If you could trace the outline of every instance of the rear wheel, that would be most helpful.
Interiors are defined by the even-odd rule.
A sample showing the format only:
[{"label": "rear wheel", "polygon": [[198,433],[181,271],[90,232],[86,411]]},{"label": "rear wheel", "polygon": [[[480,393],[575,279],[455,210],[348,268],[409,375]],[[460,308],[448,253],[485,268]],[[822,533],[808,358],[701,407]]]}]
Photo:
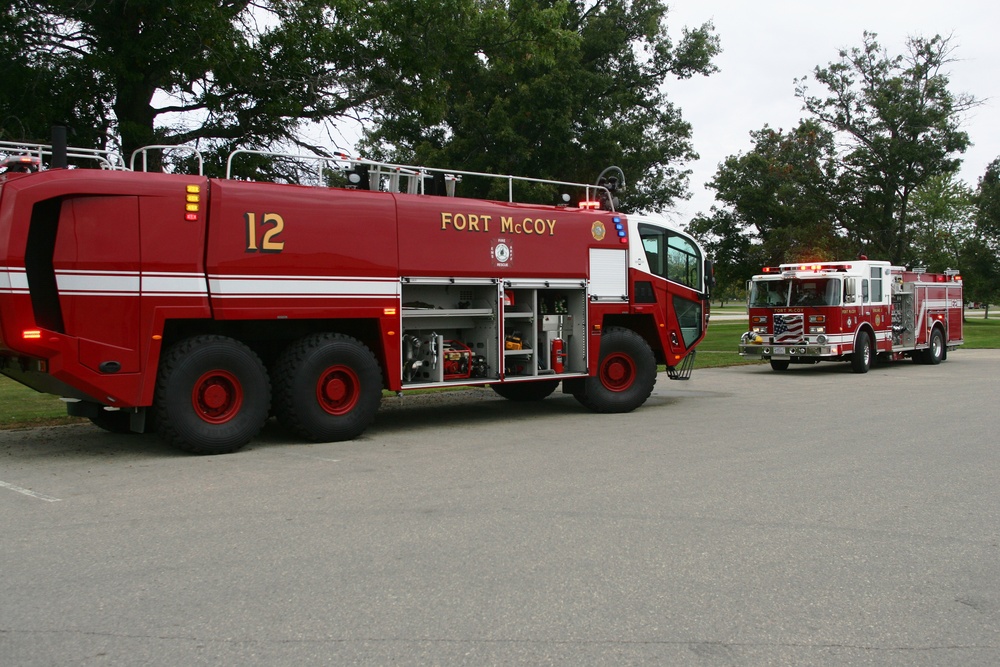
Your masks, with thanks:
[{"label": "rear wheel", "polygon": [[933,365],[937,365],[944,359],[946,350],[943,332],[940,328],[934,328],[931,334],[929,347],[923,352],[922,361],[927,364]]},{"label": "rear wheel", "polygon": [[867,373],[871,366],[872,360],[872,348],[870,336],[865,332],[861,330],[858,334],[855,344],[854,352],[851,359],[852,370],[856,373]]},{"label": "rear wheel", "polygon": [[275,414],[284,426],[301,437],[318,442],[349,440],[361,434],[372,422],[380,404],[382,388],[382,373],[376,358],[369,348],[357,340],[343,334],[323,333],[309,336],[291,345],[279,357],[275,367]]},{"label": "rear wheel", "polygon": [[506,399],[517,402],[530,402],[543,400],[555,391],[559,384],[559,380],[548,380],[546,381],[520,382],[505,384],[494,384],[490,385],[494,392]]},{"label": "rear wheel", "polygon": [[268,417],[270,401],[270,384],[266,370],[258,356],[241,342],[223,336],[198,336],[176,343],[164,355],[156,388],[155,409],[158,430],[167,441],[184,450],[200,454],[221,454],[236,451],[250,441],[260,430]]},{"label": "rear wheel", "polygon": [[600,346],[601,351],[597,375],[573,386],[573,395],[584,406],[596,412],[609,413],[619,413],[628,412],[642,405],[651,393],[656,381],[656,360],[646,340],[632,330],[611,326],[602,336]]}]

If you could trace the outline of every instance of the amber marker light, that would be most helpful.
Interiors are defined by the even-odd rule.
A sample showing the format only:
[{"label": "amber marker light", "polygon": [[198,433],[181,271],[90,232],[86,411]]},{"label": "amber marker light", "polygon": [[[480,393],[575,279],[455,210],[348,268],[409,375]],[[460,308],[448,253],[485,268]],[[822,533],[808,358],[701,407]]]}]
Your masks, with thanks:
[{"label": "amber marker light", "polygon": [[41,339],[42,335],[40,330],[24,330],[22,333],[22,338],[26,340],[36,340]]}]

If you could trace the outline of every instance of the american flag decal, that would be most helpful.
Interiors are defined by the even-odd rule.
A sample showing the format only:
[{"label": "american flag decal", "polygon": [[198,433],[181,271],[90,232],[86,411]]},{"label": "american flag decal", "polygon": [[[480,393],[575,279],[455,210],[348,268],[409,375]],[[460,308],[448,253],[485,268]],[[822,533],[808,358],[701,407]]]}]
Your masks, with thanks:
[{"label": "american flag decal", "polygon": [[793,342],[798,342],[802,337],[804,329],[803,321],[805,317],[801,314],[774,314],[774,343]]}]

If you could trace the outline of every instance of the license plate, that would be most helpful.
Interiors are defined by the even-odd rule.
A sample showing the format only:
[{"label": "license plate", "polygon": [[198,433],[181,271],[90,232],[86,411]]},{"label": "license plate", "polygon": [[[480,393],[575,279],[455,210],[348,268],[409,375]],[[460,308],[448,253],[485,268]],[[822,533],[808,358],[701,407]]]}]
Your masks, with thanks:
[{"label": "license plate", "polygon": [[786,347],[784,346],[775,346],[773,349],[773,354],[776,355],[785,355],[786,353]]}]

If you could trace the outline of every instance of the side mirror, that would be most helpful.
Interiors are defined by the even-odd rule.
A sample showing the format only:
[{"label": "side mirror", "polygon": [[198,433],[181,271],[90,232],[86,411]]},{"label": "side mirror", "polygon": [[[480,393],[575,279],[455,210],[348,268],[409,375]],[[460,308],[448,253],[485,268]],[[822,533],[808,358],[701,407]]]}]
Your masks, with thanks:
[{"label": "side mirror", "polygon": [[856,280],[855,278],[844,278],[844,299],[845,303],[855,303],[857,294]]}]

